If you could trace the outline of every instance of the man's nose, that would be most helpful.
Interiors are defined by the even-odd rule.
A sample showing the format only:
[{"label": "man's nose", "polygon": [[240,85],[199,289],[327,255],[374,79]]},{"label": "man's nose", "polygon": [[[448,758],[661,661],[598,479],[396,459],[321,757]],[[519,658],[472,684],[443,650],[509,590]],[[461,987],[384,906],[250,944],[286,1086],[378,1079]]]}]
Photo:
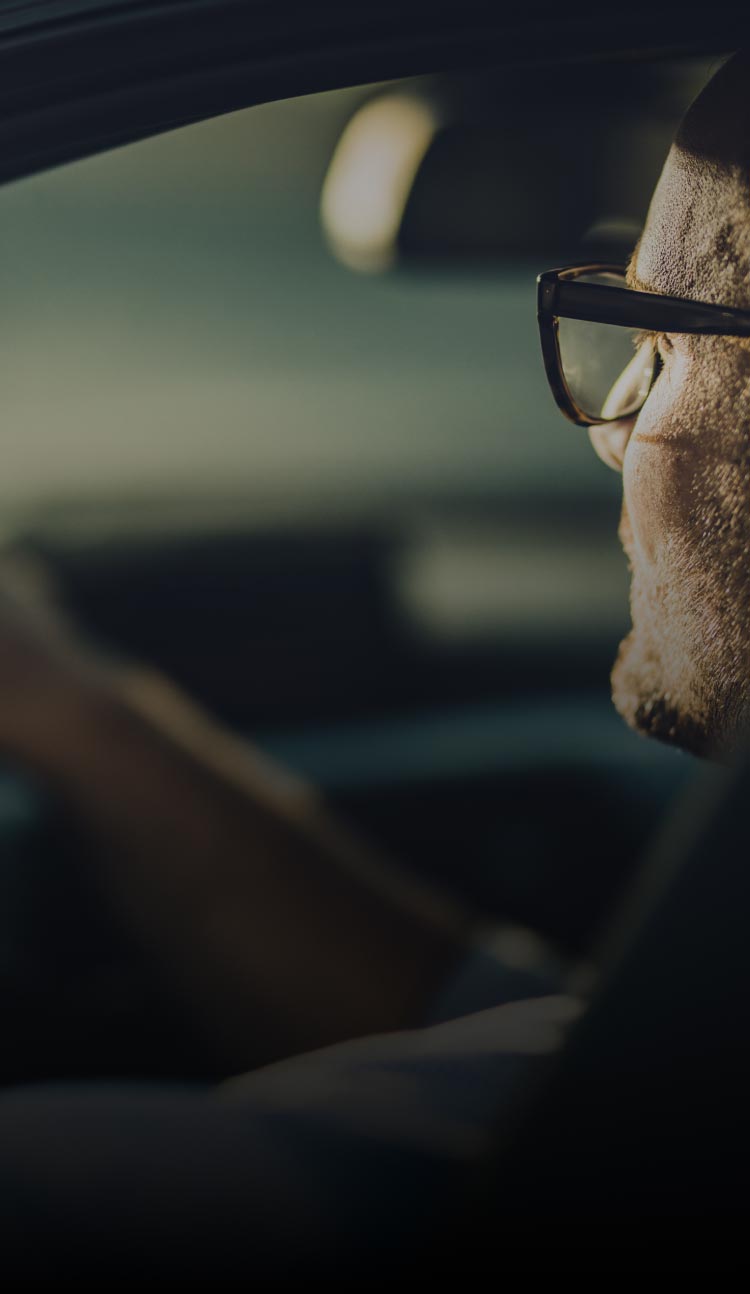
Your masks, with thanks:
[{"label": "man's nose", "polygon": [[599,458],[615,471],[622,471],[625,451],[636,421],[636,414],[630,417],[588,428],[592,445]]}]

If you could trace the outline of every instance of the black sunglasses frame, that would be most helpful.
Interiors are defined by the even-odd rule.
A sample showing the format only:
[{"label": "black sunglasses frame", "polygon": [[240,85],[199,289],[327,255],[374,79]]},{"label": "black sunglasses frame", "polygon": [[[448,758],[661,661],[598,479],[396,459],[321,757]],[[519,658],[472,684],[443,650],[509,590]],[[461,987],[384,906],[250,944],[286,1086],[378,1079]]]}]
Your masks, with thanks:
[{"label": "black sunglasses frame", "polygon": [[[587,263],[545,272],[538,276],[537,313],[545,371],[556,403],[568,419],[579,426],[595,426],[618,420],[591,417],[577,404],[565,382],[559,347],[558,320],[563,318],[630,327],[659,333],[696,334],[750,337],[750,311],[669,296],[636,291],[626,287],[584,283],[577,281],[583,274],[608,273],[626,277],[623,265]],[[658,375],[659,368],[656,364],[651,386]]]}]

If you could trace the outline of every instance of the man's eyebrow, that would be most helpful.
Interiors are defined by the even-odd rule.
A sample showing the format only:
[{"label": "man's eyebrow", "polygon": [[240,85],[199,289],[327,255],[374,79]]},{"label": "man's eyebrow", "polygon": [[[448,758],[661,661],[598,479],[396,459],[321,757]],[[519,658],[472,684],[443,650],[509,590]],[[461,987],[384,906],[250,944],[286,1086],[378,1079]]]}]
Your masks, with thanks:
[{"label": "man's eyebrow", "polygon": [[654,294],[654,289],[644,281],[633,271],[626,274],[626,286],[632,290],[643,293]]}]

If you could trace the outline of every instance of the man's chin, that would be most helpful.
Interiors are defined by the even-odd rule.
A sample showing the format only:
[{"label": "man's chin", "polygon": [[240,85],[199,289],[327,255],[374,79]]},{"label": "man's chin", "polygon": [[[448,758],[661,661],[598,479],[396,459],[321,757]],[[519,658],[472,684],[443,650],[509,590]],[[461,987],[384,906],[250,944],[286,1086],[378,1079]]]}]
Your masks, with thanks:
[{"label": "man's chin", "polygon": [[640,649],[635,634],[631,633],[622,643],[611,676],[613,702],[618,712],[630,727],[644,735],[703,757],[710,757],[714,748],[705,727],[685,706],[681,706],[664,687],[656,658]]}]

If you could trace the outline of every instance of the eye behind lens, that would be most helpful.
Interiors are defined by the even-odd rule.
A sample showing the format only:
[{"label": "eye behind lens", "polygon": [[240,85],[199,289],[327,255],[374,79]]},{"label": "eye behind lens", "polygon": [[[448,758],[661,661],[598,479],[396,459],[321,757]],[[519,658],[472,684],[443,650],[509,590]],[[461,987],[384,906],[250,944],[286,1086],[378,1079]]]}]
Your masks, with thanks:
[{"label": "eye behind lens", "polygon": [[637,412],[645,401],[656,377],[657,365],[661,364],[656,347],[657,335],[615,325],[560,318],[557,333],[561,372],[570,397],[581,412],[593,421],[614,420]]}]

